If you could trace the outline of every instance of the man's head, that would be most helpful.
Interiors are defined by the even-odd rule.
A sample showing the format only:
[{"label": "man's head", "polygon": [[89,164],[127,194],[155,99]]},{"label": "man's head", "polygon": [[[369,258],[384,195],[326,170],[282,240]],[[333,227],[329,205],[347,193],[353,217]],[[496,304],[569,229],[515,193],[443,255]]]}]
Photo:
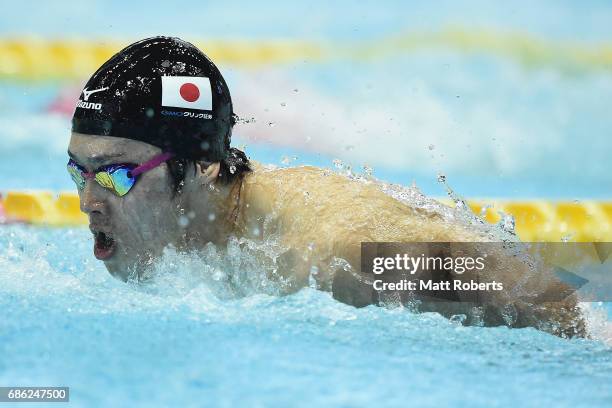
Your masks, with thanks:
[{"label": "man's head", "polygon": [[180,246],[193,239],[216,241],[223,230],[222,220],[230,187],[250,166],[243,152],[230,147],[231,130],[235,121],[229,91],[223,77],[211,61],[194,46],[176,38],[155,37],[132,44],[111,58],[88,81],[77,104],[73,120],[73,131],[69,149],[71,159],[69,169],[78,186],[82,210],[88,214],[96,242],[94,252],[114,275],[125,278],[131,266],[148,262],[170,244]]}]

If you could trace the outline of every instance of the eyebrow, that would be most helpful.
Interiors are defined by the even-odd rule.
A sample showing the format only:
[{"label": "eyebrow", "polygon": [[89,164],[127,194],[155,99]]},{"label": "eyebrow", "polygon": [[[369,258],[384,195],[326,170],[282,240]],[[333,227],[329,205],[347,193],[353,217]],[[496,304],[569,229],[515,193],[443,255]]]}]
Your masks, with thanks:
[{"label": "eyebrow", "polygon": [[[89,161],[94,164],[97,165],[103,164],[109,160],[121,157],[125,156],[124,155],[123,153],[110,153],[108,154],[104,154],[96,156],[89,158]],[[69,150],[68,149],[68,154],[70,158],[76,162],[77,164],[82,165],[82,164],[76,156]]]}]

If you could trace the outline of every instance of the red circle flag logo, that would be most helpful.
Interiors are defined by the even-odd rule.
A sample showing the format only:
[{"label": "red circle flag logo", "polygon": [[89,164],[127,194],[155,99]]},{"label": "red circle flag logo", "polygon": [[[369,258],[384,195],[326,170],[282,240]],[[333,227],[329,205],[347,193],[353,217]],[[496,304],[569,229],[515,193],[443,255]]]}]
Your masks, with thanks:
[{"label": "red circle flag logo", "polygon": [[168,76],[162,76],[162,101],[161,105],[167,107],[174,107],[201,110],[212,110],[212,97],[210,81],[208,77]]},{"label": "red circle flag logo", "polygon": [[181,96],[185,101],[190,102],[195,102],[199,98],[200,94],[199,88],[195,85],[193,83],[187,82],[189,83],[185,83],[180,87],[179,92]]}]

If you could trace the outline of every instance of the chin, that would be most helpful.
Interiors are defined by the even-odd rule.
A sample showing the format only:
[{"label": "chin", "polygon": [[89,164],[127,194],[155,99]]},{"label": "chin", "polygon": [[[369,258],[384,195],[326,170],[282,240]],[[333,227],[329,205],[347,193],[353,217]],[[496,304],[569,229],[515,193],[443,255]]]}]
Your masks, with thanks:
[{"label": "chin", "polygon": [[151,256],[146,256],[145,258],[130,256],[122,252],[118,252],[111,257],[110,259],[104,260],[105,267],[112,276],[125,282],[136,277],[141,277],[146,267],[150,262]]},{"label": "chin", "polygon": [[126,282],[134,270],[134,266],[129,266],[135,263],[123,262],[115,256],[113,259],[105,260],[104,263],[107,270],[113,277],[122,281]]}]

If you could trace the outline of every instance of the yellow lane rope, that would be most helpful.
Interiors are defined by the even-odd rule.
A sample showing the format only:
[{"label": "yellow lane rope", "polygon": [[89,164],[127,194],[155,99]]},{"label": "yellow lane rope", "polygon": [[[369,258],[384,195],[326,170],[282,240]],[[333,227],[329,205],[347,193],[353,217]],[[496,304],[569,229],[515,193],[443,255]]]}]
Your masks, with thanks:
[{"label": "yellow lane rope", "polygon": [[[301,40],[223,40],[195,41],[196,45],[205,51],[216,63],[243,66],[271,65],[294,62],[323,62],[333,60],[350,60],[365,61],[387,56],[415,53],[420,50],[439,49],[465,53],[478,53],[504,57],[529,67],[549,67],[572,73],[594,70],[612,71],[612,42],[591,43],[546,39],[527,34],[456,28],[435,32],[408,32],[375,40],[361,41],[331,42],[327,43]],[[26,80],[71,79],[86,78],[111,56],[133,40],[69,39],[49,39],[33,37],[0,39],[0,79]]]},{"label": "yellow lane rope", "polygon": [[[612,201],[564,201],[524,200],[469,200],[469,205],[476,214],[482,215],[485,220],[494,224],[501,220],[500,212],[513,215],[516,223],[516,230],[520,238],[525,241],[556,241],[567,240],[579,242],[588,242],[595,241],[612,242]],[[19,221],[36,225],[59,226],[74,226],[87,224],[87,217],[80,212],[78,195],[71,192],[64,192],[57,194],[42,191],[10,191],[0,198],[0,222],[4,217],[4,222]]]}]

